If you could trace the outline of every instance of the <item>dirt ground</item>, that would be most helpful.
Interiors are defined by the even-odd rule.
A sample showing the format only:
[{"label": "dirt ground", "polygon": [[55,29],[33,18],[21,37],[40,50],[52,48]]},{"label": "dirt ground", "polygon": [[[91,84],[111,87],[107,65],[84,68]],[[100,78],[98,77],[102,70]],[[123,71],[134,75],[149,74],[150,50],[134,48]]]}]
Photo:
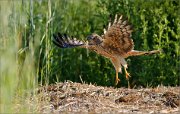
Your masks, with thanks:
[{"label": "dirt ground", "polygon": [[[136,89],[120,88],[106,87],[84,84],[78,83],[74,83],[70,81],[64,82],[42,87],[41,87],[37,90],[38,94],[38,98],[37,95],[38,101],[48,101],[43,103],[38,107],[38,111],[42,113],[88,113],[138,113],[159,113],[166,113],[179,114],[180,112],[180,87],[169,87],[161,86],[154,88],[142,88]],[[33,97],[32,100],[33,102]]]}]

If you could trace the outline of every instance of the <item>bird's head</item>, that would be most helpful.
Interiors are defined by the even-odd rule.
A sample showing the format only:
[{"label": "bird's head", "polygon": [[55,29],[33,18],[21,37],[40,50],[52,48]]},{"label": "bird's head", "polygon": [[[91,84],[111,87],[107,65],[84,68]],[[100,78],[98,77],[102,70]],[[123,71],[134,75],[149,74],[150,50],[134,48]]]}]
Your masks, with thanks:
[{"label": "bird's head", "polygon": [[103,39],[101,38],[102,37],[96,34],[91,34],[93,35],[89,35],[87,38],[89,46],[90,45],[95,45],[99,44],[103,42]]}]

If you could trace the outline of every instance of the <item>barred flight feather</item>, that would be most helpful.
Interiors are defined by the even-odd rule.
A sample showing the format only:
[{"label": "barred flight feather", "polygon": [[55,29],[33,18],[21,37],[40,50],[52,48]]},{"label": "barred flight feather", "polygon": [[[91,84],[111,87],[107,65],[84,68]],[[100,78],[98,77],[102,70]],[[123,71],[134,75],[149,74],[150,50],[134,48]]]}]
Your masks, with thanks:
[{"label": "barred flight feather", "polygon": [[59,47],[64,48],[69,48],[83,45],[86,44],[82,41],[78,40],[75,38],[71,37],[71,38],[66,35],[66,34],[63,35],[60,33],[56,34],[53,34],[53,43]]}]

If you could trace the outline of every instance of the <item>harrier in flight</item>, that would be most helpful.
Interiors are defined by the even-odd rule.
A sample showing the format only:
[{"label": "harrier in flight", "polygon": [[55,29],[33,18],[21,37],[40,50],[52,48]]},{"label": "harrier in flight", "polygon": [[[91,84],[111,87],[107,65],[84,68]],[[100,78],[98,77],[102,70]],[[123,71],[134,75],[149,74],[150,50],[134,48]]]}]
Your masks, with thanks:
[{"label": "harrier in flight", "polygon": [[72,37],[67,36],[69,35],[58,33],[53,35],[53,43],[59,47],[62,48],[72,48],[76,47],[85,48],[94,51],[99,54],[107,58],[109,58],[114,66],[116,73],[116,77],[115,82],[116,86],[120,80],[118,77],[118,72],[122,73],[122,69],[120,68],[124,67],[126,79],[128,80],[128,87],[129,85],[129,79],[130,75],[127,71],[128,66],[126,61],[124,59],[130,56],[136,56],[153,54],[161,52],[159,50],[147,51],[138,51],[133,49],[134,47],[134,43],[132,39],[131,38],[132,28],[130,24],[128,24],[128,21],[123,19],[122,20],[122,15],[118,17],[118,15],[115,15],[115,18],[113,22],[109,22],[107,29],[104,29],[104,34],[102,35],[101,36],[95,33],[92,34],[87,37],[87,41],[82,41]]}]

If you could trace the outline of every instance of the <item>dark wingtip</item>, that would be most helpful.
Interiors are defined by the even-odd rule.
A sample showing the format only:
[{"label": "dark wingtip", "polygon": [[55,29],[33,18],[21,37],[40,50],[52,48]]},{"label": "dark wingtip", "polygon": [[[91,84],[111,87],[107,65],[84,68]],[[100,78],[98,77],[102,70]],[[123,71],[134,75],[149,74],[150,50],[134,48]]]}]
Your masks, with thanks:
[{"label": "dark wingtip", "polygon": [[62,35],[59,33],[55,34],[54,32],[52,42],[57,46],[61,48],[64,48],[63,43],[64,42],[60,40],[62,40]]},{"label": "dark wingtip", "polygon": [[81,41],[73,39],[74,38],[69,38],[67,34],[56,33],[58,34],[53,34],[53,40],[52,40],[55,45],[61,48],[70,48],[78,46],[84,45],[84,43],[80,43]]}]

